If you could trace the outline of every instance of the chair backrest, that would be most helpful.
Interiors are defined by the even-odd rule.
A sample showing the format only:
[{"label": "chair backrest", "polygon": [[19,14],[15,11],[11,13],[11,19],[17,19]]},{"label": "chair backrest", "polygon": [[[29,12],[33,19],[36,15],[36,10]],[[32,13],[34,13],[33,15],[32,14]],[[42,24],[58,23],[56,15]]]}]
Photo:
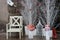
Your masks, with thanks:
[{"label": "chair backrest", "polygon": [[9,18],[10,22],[10,26],[22,26],[23,24],[23,17],[21,16],[10,16],[10,20]]}]

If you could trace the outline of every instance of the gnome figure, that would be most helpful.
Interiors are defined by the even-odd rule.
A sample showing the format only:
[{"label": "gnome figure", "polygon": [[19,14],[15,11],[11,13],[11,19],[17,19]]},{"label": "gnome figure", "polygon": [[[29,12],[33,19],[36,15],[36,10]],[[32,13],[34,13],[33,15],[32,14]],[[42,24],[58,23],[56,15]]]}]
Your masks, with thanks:
[{"label": "gnome figure", "polygon": [[50,26],[49,25],[45,25],[46,36],[46,40],[50,40],[50,35],[49,37],[50,30]]},{"label": "gnome figure", "polygon": [[29,31],[28,37],[29,39],[33,39],[33,31],[35,30],[35,26],[33,24],[29,24],[28,26],[27,24],[27,27]]}]

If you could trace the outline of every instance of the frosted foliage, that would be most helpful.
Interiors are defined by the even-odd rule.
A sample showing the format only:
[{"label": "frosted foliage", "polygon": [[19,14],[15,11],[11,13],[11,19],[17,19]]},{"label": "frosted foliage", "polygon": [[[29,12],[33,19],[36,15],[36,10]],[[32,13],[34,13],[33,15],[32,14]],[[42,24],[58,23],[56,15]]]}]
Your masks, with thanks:
[{"label": "frosted foliage", "polygon": [[39,8],[40,12],[41,11],[39,16],[40,20],[41,23],[41,19],[44,25],[49,24],[51,26],[53,26],[54,22],[54,21],[56,18],[58,10],[58,7],[57,9],[55,5],[56,1],[57,0],[43,0],[42,3],[42,4]]},{"label": "frosted foliage", "polygon": [[21,13],[24,18],[24,22],[27,24],[34,24],[35,21],[37,16],[37,8],[36,3],[37,5],[37,0],[22,0],[21,3],[23,7],[24,5],[24,9],[20,11],[22,12]]}]

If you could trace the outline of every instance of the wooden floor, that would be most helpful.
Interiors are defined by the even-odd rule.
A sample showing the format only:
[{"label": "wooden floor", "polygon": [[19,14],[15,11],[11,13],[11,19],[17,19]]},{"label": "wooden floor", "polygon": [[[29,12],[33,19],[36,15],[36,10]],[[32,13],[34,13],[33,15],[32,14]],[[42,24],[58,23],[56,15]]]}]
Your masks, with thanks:
[{"label": "wooden floor", "polygon": [[[14,36],[16,37],[12,36],[11,38],[10,36],[8,40],[29,40],[31,39],[27,39],[29,38],[26,36],[22,37],[22,39],[19,39],[19,37]],[[5,33],[0,33],[0,40],[6,40],[6,37]],[[38,36],[37,36],[32,39],[31,40],[45,40],[44,36],[43,38]],[[54,40],[60,40],[60,36],[56,39],[51,39]]]}]

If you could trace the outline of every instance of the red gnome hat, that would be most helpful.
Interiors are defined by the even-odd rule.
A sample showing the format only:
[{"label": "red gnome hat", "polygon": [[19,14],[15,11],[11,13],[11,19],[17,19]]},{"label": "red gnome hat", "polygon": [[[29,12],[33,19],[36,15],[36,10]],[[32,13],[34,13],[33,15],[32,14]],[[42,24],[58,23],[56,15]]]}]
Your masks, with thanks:
[{"label": "red gnome hat", "polygon": [[32,24],[28,24],[30,25],[27,25],[28,30],[33,31],[35,28],[36,27]]}]

